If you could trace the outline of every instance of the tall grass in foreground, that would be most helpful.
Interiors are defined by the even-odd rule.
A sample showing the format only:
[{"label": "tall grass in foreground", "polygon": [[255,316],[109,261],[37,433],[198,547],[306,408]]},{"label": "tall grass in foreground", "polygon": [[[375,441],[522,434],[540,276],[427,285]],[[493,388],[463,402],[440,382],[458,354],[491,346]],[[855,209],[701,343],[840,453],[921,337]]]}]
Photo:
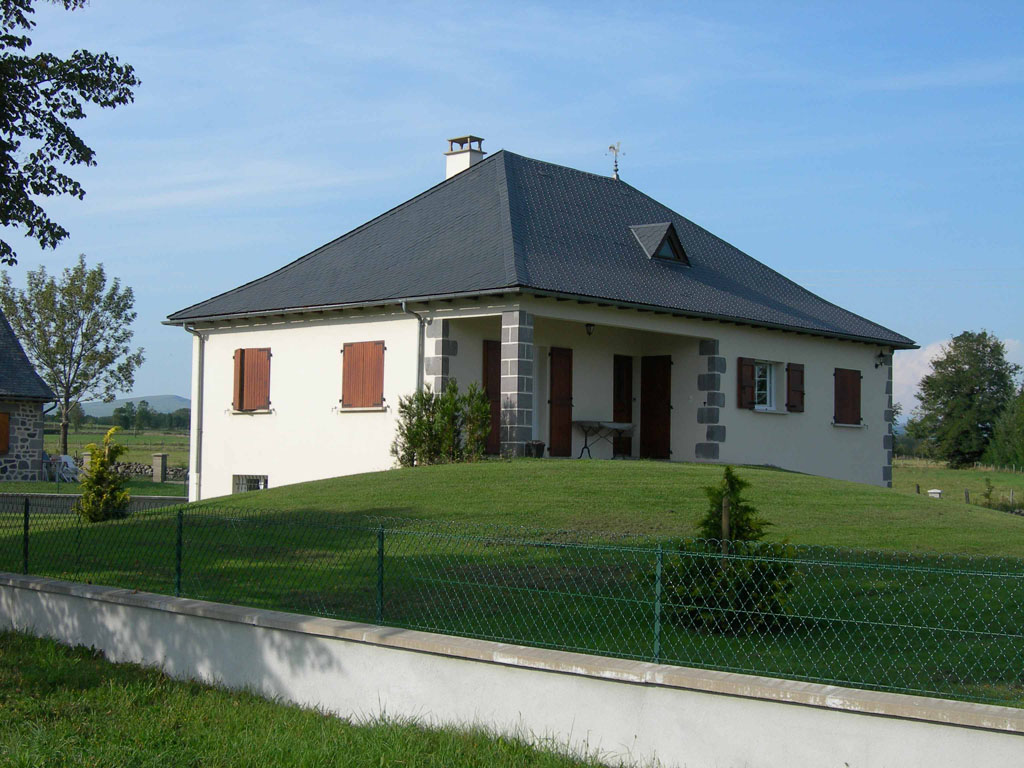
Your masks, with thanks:
[{"label": "tall grass in foreground", "polygon": [[553,750],[536,749],[519,740],[475,730],[433,729],[411,722],[374,721],[360,724],[241,693],[189,682],[176,681],[155,670],[128,664],[111,664],[89,648],[68,648],[53,642],[8,632],[0,634],[0,764],[13,767],[160,766],[219,768],[262,766],[314,768],[318,766],[383,766],[409,768],[526,768],[596,768],[597,762],[577,760]]}]

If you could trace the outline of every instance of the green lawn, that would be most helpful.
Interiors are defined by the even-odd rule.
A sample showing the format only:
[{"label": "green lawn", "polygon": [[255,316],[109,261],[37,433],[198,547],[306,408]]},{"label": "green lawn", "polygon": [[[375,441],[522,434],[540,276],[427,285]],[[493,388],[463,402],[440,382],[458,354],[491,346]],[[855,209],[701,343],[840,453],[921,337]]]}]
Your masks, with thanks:
[{"label": "green lawn", "polygon": [[[127,447],[127,452],[122,456],[121,461],[151,464],[153,453],[168,453],[168,466],[187,467],[189,454],[189,434],[185,432],[166,432],[142,431],[136,434],[128,430],[123,430],[117,434],[117,442]],[[109,427],[104,426],[83,427],[79,433],[69,429],[68,442],[68,453],[73,456],[79,456],[89,443],[102,443],[102,439]],[[51,455],[59,455],[59,425],[47,424],[44,433],[44,449]]]},{"label": "green lawn", "polygon": [[157,671],[127,664],[112,665],[90,649],[62,647],[53,641],[0,632],[0,764],[14,768],[44,766],[48,768],[201,766],[212,768],[267,766],[314,768],[318,766],[365,766],[397,768],[543,767],[598,766],[482,732],[424,728],[413,723],[378,722],[359,724],[263,699],[247,693],[227,691],[200,684],[173,680]]},{"label": "green lawn", "polygon": [[[79,494],[81,490],[79,483],[33,482],[19,482],[0,482],[0,494],[50,493],[71,494]],[[149,480],[141,479],[131,479],[126,486],[132,496],[174,496],[187,497],[187,488],[183,482],[176,482],[155,483]]]},{"label": "green lawn", "polygon": [[[40,575],[261,607],[607,655],[915,693],[1024,705],[1024,518],[957,502],[767,469],[742,468],[752,502],[775,523],[771,537],[797,544],[797,585],[775,632],[761,628],[724,635],[675,623],[655,609],[658,542],[666,570],[683,563],[677,540],[694,533],[694,523],[706,503],[701,489],[721,477],[721,467],[647,462],[519,460],[389,471],[284,487],[190,505],[181,514],[181,570],[176,572],[177,509],[135,513],[127,519],[89,526],[66,512],[31,516],[28,571]],[[23,522],[19,508],[0,516],[0,570],[19,571],[24,567]],[[688,597],[662,595],[662,607],[687,604]]]},{"label": "green lawn", "polygon": [[[721,466],[639,461],[591,461],[519,460],[429,467],[350,476],[277,488],[206,502],[205,507],[244,507],[293,512],[313,511],[523,526],[546,530],[571,529],[601,534],[636,534],[654,536],[693,536],[696,521],[707,504],[702,488],[721,479]],[[751,466],[739,472],[750,484],[748,495],[753,504],[774,523],[769,538],[803,544],[894,550],[972,553],[1024,557],[1024,518],[963,503],[962,497],[938,500],[871,486]]]}]

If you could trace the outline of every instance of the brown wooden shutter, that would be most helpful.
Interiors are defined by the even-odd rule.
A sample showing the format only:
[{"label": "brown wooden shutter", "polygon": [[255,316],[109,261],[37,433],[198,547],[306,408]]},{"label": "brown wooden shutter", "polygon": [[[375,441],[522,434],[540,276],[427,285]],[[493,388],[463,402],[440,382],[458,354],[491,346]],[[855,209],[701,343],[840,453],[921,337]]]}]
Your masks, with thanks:
[{"label": "brown wooden shutter", "polygon": [[789,363],[786,368],[787,376],[787,396],[786,407],[788,412],[804,412],[805,389],[804,382],[804,364]]},{"label": "brown wooden shutter", "polygon": [[251,348],[244,350],[244,366],[242,396],[243,410],[267,410],[270,406],[270,366],[271,350],[267,348]]},{"label": "brown wooden shutter", "polygon": [[0,455],[8,453],[10,448],[10,414],[3,411],[0,415]]},{"label": "brown wooden shutter", "polygon": [[486,453],[493,455],[500,454],[500,427],[501,405],[500,385],[501,373],[501,357],[500,342],[495,340],[483,340],[483,369],[482,373],[484,389],[490,404],[491,412],[491,424],[486,443]]},{"label": "brown wooden shutter", "polygon": [[343,361],[342,408],[383,407],[383,373],[385,345],[383,341],[348,343],[343,347]]},{"label": "brown wooden shutter", "polygon": [[753,358],[739,357],[737,369],[738,373],[738,407],[745,409],[754,409],[755,405],[755,362]]},{"label": "brown wooden shutter", "polygon": [[236,349],[234,355],[234,371],[232,405],[233,409],[237,411],[243,409],[244,375],[244,369],[245,349]]},{"label": "brown wooden shutter", "polygon": [[859,425],[861,421],[861,374],[859,370],[837,368],[834,373],[835,381],[835,404],[834,421],[838,424]]}]

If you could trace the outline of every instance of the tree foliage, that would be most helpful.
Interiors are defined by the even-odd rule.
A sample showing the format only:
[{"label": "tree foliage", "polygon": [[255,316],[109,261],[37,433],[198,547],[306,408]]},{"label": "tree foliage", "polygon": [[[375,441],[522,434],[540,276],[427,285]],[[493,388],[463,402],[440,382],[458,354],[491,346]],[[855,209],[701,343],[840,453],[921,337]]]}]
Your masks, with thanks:
[{"label": "tree foliage", "polygon": [[81,484],[82,494],[74,509],[87,521],[96,522],[125,517],[130,500],[130,496],[126,489],[127,478],[114,471],[114,465],[127,448],[114,442],[114,436],[121,428],[113,427],[105,434],[102,446],[92,443],[85,447],[91,453],[89,466],[85,468],[87,472]]},{"label": "tree foliage", "polygon": [[[698,521],[698,530],[701,538],[716,540],[728,539],[732,541],[758,541],[765,536],[767,527],[772,524],[759,515],[757,511],[742,495],[743,490],[749,487],[749,483],[738,476],[731,466],[725,466],[722,480],[717,484],[703,489],[710,503],[703,517]],[[728,496],[730,503],[730,519],[728,536],[722,530],[722,515],[723,501]]]},{"label": "tree foliage", "polygon": [[[65,194],[81,199],[86,194],[80,183],[63,171],[68,166],[95,165],[95,153],[75,132],[71,123],[84,118],[86,103],[110,109],[133,101],[133,90],[139,83],[132,68],[108,53],[97,54],[78,49],[65,59],[48,52],[30,52],[35,0],[0,0],[0,171],[0,224],[18,230],[44,248],[54,248],[69,233],[50,218],[38,202],[39,198]],[[0,264],[15,264],[18,256],[10,243],[0,239]],[[88,0],[53,0],[71,12],[84,6]]]},{"label": "tree foliage", "polygon": [[435,393],[428,384],[414,394],[400,398],[398,408],[399,418],[391,452],[399,465],[404,467],[478,460],[483,456],[490,427],[490,404],[484,391],[474,382],[460,395],[457,382],[453,379],[449,381],[443,392]]},{"label": "tree foliage", "polygon": [[131,287],[122,288],[117,277],[108,285],[102,263],[89,270],[83,255],[74,267],[65,269],[59,281],[47,274],[45,267],[26,273],[26,289],[15,289],[6,271],[0,278],[0,306],[37,370],[57,396],[61,419],[61,452],[67,454],[67,431],[72,407],[85,399],[112,400],[117,392],[131,390],[135,371],[143,361],[143,348],[131,350],[134,296]]},{"label": "tree foliage", "polygon": [[1024,386],[1000,414],[996,422],[993,433],[993,437],[986,455],[986,462],[1002,466],[1024,466]]},{"label": "tree foliage", "polygon": [[1014,381],[1021,368],[1007,360],[1003,342],[985,330],[978,332],[966,331],[955,337],[931,363],[931,372],[920,381],[918,393],[920,405],[907,425],[908,434],[926,443],[929,454],[946,461],[951,467],[967,466],[981,459],[993,437],[996,421],[1012,397],[1014,390]]}]

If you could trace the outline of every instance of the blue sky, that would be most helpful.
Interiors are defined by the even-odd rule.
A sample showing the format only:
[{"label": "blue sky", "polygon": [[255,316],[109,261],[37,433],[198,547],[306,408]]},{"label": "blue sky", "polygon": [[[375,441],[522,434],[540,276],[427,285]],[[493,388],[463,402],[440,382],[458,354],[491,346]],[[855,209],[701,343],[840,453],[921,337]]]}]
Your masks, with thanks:
[{"label": "blue sky", "polygon": [[134,65],[143,82],[134,105],[91,113],[79,131],[98,153],[98,166],[74,171],[87,190],[85,201],[49,201],[48,210],[73,233],[54,253],[13,238],[22,258],[12,275],[40,265],[57,272],[83,253],[135,289],[139,316],[135,333],[149,358],[136,378],[135,394],[189,393],[189,336],[159,323],[167,314],[279,267],[441,180],[446,137],[471,133],[485,137],[485,150],[502,149],[594,172],[610,173],[609,143],[621,140],[623,179],[824,297],[916,339],[925,350],[897,356],[897,398],[909,405],[913,385],[942,341],[965,329],[987,328],[1008,341],[1011,356],[1024,363],[1024,11],[1022,3],[806,3],[446,3],[94,2],[73,14],[42,3],[34,38],[41,48],[108,50]]}]

